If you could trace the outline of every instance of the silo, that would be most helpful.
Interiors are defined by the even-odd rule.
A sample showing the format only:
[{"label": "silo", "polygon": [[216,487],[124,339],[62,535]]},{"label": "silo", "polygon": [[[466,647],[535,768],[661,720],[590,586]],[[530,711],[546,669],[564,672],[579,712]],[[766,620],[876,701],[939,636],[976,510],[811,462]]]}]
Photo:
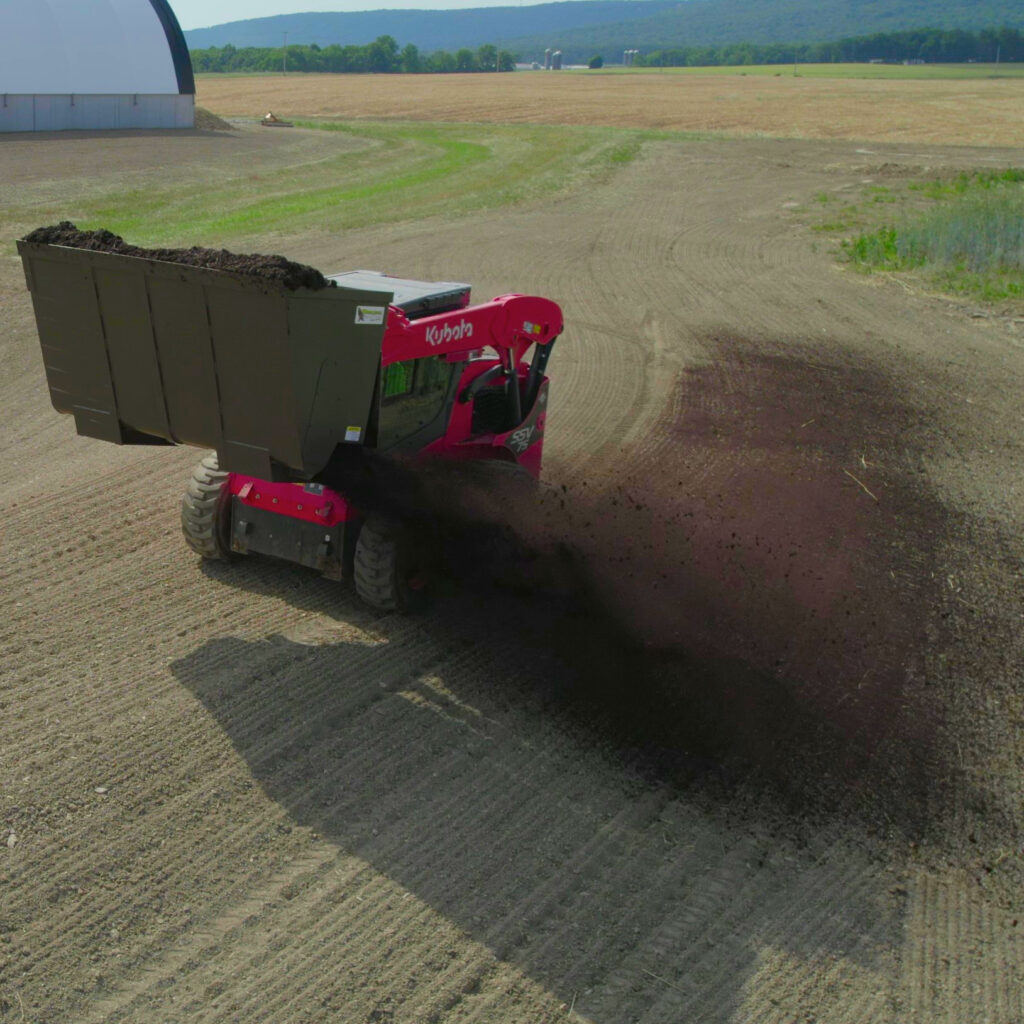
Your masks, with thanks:
[{"label": "silo", "polygon": [[562,52],[559,50],[555,50],[552,55],[552,69],[559,70],[562,68]]},{"label": "silo", "polygon": [[544,67],[547,70],[551,69],[552,63],[552,51],[549,47],[545,50]]}]

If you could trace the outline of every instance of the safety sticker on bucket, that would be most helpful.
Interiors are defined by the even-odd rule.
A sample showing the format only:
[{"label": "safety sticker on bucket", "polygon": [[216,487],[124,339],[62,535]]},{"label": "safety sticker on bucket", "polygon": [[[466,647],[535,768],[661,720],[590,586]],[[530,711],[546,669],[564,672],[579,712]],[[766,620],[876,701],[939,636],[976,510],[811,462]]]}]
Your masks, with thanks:
[{"label": "safety sticker on bucket", "polygon": [[359,305],[356,307],[355,318],[355,324],[379,325],[384,323],[386,311],[386,307],[380,306],[369,306]]}]

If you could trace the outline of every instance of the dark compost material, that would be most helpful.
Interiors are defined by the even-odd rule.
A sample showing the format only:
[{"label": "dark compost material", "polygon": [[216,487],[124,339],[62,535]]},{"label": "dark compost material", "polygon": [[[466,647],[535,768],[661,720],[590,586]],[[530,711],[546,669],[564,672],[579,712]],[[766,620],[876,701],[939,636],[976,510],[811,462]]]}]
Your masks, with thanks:
[{"label": "dark compost material", "polygon": [[28,242],[58,245],[130,256],[249,275],[277,282],[289,289],[306,288],[316,290],[336,285],[314,268],[291,261],[279,255],[237,254],[229,251],[195,247],[184,249],[147,249],[128,244],[120,237],[107,230],[81,231],[70,221],[63,221],[56,225],[37,228],[24,238]]}]

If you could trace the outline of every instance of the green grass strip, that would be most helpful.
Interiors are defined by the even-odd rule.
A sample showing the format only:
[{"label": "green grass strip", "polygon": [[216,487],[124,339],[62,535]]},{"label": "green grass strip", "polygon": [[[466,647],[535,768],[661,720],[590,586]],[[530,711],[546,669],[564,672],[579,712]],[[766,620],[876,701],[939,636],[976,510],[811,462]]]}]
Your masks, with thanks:
[{"label": "green grass strip", "polygon": [[684,135],[595,127],[316,121],[302,125],[338,137],[338,147],[305,137],[246,166],[225,166],[222,156],[205,163],[163,168],[86,182],[70,201],[65,191],[52,192],[43,184],[25,193],[25,200],[0,211],[0,228],[9,238],[40,224],[71,218],[82,228],[106,227],[138,245],[277,246],[282,238],[314,231],[335,233],[350,229],[441,216],[448,219],[572,190],[605,178],[636,158],[646,141]]}]

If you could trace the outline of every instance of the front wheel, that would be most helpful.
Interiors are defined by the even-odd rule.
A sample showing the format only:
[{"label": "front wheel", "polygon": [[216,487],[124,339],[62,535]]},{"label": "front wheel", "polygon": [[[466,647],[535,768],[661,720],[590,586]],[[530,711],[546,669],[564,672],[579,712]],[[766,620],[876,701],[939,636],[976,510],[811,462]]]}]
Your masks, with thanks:
[{"label": "front wheel", "polygon": [[354,559],[354,581],[357,594],[368,605],[378,610],[408,612],[422,607],[426,600],[427,581],[423,566],[408,531],[391,521],[378,517],[371,517],[364,522],[357,538]]},{"label": "front wheel", "polygon": [[214,560],[226,560],[232,557],[230,542],[231,518],[231,495],[228,487],[229,473],[220,470],[216,452],[209,452],[195,467],[181,503],[181,524],[185,539],[190,548],[205,559]]}]

